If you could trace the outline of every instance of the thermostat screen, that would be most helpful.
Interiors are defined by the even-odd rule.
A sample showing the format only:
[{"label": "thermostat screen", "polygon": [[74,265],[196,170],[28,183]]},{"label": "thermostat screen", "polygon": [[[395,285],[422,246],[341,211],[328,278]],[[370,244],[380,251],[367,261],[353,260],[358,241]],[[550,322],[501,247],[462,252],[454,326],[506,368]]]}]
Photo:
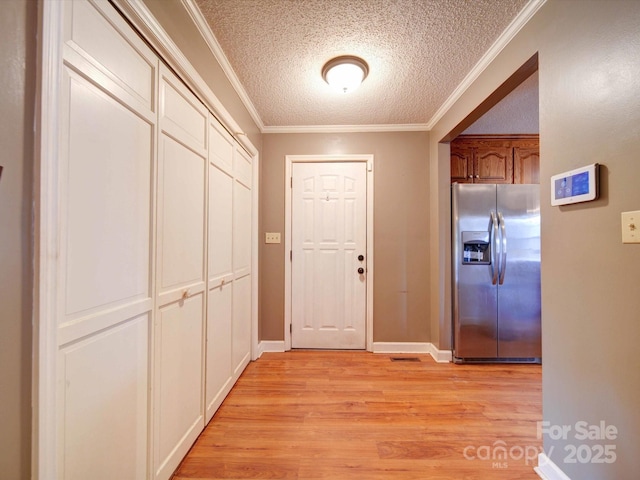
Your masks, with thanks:
[{"label": "thermostat screen", "polygon": [[578,174],[558,179],[555,180],[555,197],[558,199],[572,197],[589,193],[589,172],[583,172]]},{"label": "thermostat screen", "polygon": [[554,175],[550,178],[551,196],[551,205],[556,206],[583,202],[595,200],[599,197],[599,164],[596,163],[580,168]]}]

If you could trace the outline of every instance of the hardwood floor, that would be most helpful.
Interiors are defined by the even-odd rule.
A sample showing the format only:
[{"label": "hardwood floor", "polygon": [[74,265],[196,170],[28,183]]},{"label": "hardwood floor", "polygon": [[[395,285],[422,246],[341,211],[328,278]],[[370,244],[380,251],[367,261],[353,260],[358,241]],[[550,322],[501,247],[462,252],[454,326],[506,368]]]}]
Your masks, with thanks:
[{"label": "hardwood floor", "polygon": [[[541,367],[534,365],[468,365],[436,364],[429,355],[390,355],[361,352],[294,351],[285,353],[267,353],[249,366],[176,472],[174,480],[199,479],[364,479],[504,480],[539,479],[533,470],[542,443],[537,437],[537,422],[542,419],[541,396]],[[392,357],[419,357],[419,362],[391,361]]]}]

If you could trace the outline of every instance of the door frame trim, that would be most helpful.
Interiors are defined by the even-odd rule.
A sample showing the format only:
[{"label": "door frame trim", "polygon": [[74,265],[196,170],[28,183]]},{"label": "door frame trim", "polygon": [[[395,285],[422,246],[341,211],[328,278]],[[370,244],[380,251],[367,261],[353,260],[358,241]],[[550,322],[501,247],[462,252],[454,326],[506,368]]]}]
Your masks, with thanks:
[{"label": "door frame trim", "polygon": [[285,245],[284,266],[285,273],[284,330],[284,347],[286,352],[292,348],[291,330],[292,318],[291,314],[292,306],[292,290],[291,285],[292,277],[291,266],[292,268],[291,257],[285,253],[292,251],[292,220],[291,216],[292,198],[292,189],[291,184],[293,163],[330,163],[334,162],[341,163],[366,162],[367,168],[366,209],[366,248],[367,270],[366,307],[366,330],[365,334],[367,351],[373,351],[373,297],[374,275],[374,170],[374,154],[346,154],[344,155],[285,155],[285,230],[284,239]]}]

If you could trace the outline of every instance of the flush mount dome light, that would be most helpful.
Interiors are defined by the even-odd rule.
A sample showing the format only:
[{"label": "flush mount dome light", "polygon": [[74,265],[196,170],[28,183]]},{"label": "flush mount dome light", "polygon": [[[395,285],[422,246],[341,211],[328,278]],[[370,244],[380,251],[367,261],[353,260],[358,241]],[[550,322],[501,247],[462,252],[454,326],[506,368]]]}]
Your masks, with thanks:
[{"label": "flush mount dome light", "polygon": [[330,60],[322,67],[322,77],[330,86],[343,93],[347,93],[356,89],[368,75],[369,68],[366,62],[360,58],[353,56],[340,56]]}]

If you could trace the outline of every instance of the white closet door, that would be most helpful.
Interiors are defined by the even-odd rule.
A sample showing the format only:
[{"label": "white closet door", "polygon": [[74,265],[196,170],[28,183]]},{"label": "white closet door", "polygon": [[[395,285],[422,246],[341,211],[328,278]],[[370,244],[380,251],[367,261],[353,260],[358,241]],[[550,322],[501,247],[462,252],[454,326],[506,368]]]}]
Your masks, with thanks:
[{"label": "white closet door", "polygon": [[233,269],[234,273],[232,351],[234,375],[238,376],[250,360],[251,348],[251,251],[252,229],[252,194],[251,190],[252,170],[251,159],[238,147],[234,156],[233,214]]},{"label": "white closet door", "polygon": [[60,247],[56,268],[58,273],[57,326],[58,353],[57,358],[57,479],[143,479],[147,478],[149,363],[149,340],[152,315],[153,173],[156,116],[154,91],[157,87],[157,58],[106,1],[86,2],[75,1],[62,4],[64,53],[60,94],[58,183],[60,222],[58,226]]},{"label": "white closet door", "polygon": [[160,108],[158,162],[158,201],[157,302],[158,310],[155,327],[154,374],[154,401],[153,405],[154,433],[153,465],[155,478],[168,480],[204,426],[204,347],[206,287],[206,229],[207,139],[206,130],[208,113],[205,108],[167,68],[161,67],[160,93],[159,100]]},{"label": "white closet door", "polygon": [[208,292],[206,386],[206,421],[209,421],[232,387],[231,345],[232,339],[232,306],[233,280],[232,257],[233,222],[232,208],[233,194],[233,161],[234,141],[214,117],[210,115],[209,128],[209,211]]}]

